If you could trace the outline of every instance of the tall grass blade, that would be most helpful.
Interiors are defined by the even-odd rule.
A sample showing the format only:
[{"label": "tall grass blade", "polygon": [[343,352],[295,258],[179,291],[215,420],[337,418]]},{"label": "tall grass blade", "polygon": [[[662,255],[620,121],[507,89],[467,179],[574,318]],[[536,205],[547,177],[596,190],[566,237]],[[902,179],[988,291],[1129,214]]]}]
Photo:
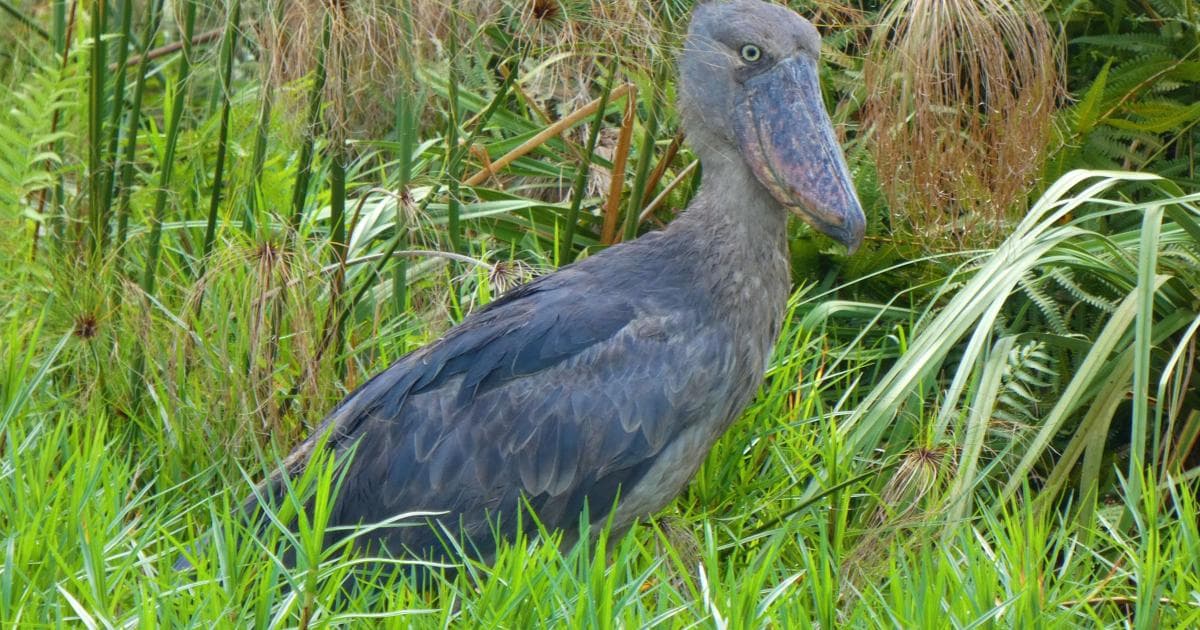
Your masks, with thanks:
[{"label": "tall grass blade", "polygon": [[[452,0],[448,11],[449,21],[449,39],[448,46],[449,54],[447,92],[446,126],[444,135],[446,163],[448,169],[452,166],[458,166],[453,156],[460,151],[459,144],[459,62],[458,19],[459,4],[457,0]],[[457,253],[465,253],[463,241],[459,192],[460,172],[455,168],[445,173],[448,187],[447,196],[447,227],[450,249]]]},{"label": "tall grass blade", "polygon": [[565,222],[556,256],[556,263],[560,266],[568,264],[574,259],[574,238],[586,185],[590,172],[595,150],[609,99],[616,81],[620,62],[619,57],[613,59],[608,72],[608,78],[605,82],[598,106],[589,133],[582,163],[578,168],[572,187],[571,205],[566,215]]},{"label": "tall grass blade", "polygon": [[23,336],[28,346],[25,358],[18,358],[17,349],[18,334],[14,323],[7,336],[10,342],[9,351],[13,353],[9,358],[8,374],[5,379],[10,390],[10,396],[0,416],[0,445],[9,425],[24,409],[26,404],[40,387],[66,346],[71,337],[70,331],[63,334],[49,352],[44,357],[34,373],[23,379],[24,374],[33,364],[38,341],[45,319],[44,313],[30,334]]},{"label": "tall grass blade", "polygon": [[[417,141],[419,107],[415,104],[419,98],[409,90],[402,90],[397,103],[396,118],[397,152],[396,156],[397,168],[397,187],[401,196],[401,201],[412,198],[409,190],[412,174],[412,164]],[[401,256],[392,268],[392,293],[394,313],[398,315],[406,313],[408,298],[408,285],[407,281],[408,261]],[[398,203],[397,208],[396,224],[398,247],[407,247],[408,239],[407,234],[409,227],[403,212],[403,203]]]},{"label": "tall grass blade", "polygon": [[24,26],[30,29],[41,38],[50,41],[52,35],[34,19],[23,12],[7,0],[0,0],[0,10],[8,14]]},{"label": "tall grass blade", "polygon": [[[123,247],[126,243],[130,213],[130,201],[133,185],[134,169],[147,77],[151,64],[144,62],[137,65],[137,73],[132,100],[127,116],[124,151],[120,161],[118,182],[116,182],[117,211],[117,231],[116,242],[118,247]],[[146,20],[144,29],[141,36],[142,42],[141,55],[144,60],[151,48],[161,21],[164,0],[157,0],[150,3],[150,13]]]},{"label": "tall grass blade", "polygon": [[110,234],[112,216],[115,206],[117,178],[120,171],[119,146],[121,127],[121,118],[125,111],[125,96],[129,50],[132,44],[132,25],[133,11],[132,0],[122,0],[120,8],[120,35],[117,45],[117,60],[114,73],[111,103],[107,125],[109,136],[104,156],[107,161],[107,166],[104,173],[104,184],[102,193],[104,204],[103,233],[106,239]]},{"label": "tall grass blade", "polygon": [[[1139,504],[1141,496],[1141,482],[1143,466],[1147,463],[1146,441],[1147,433],[1151,428],[1149,421],[1149,403],[1151,372],[1150,356],[1153,345],[1154,299],[1156,290],[1164,279],[1158,280],[1157,257],[1164,209],[1159,205],[1152,205],[1144,211],[1141,233],[1136,294],[1138,306],[1134,327],[1133,384],[1132,399],[1130,459],[1128,473],[1130,504]],[[1163,427],[1153,427],[1159,431]]]},{"label": "tall grass blade", "polygon": [[[225,163],[227,158],[232,92],[232,80],[233,62],[237,50],[241,8],[241,0],[234,0],[227,22],[221,53],[220,97],[221,109],[216,155],[208,213],[201,253],[200,266],[198,276],[204,277],[207,259],[212,250],[216,232],[217,217],[222,197]],[[204,297],[202,293],[197,302],[197,310]]]},{"label": "tall grass blade", "polygon": [[332,14],[329,9],[323,9],[324,17],[321,42],[317,57],[315,72],[309,95],[308,109],[305,121],[307,131],[299,159],[296,178],[293,185],[291,221],[290,226],[293,231],[298,231],[305,208],[312,171],[312,164],[317,140],[320,134],[323,96],[327,75],[327,62],[332,31]]},{"label": "tall grass blade", "polygon": [[186,105],[193,54],[192,41],[196,16],[196,0],[185,0],[181,37],[183,46],[176,78],[172,85],[173,95],[165,135],[165,145],[162,159],[159,165],[160,178],[151,217],[150,242],[141,286],[146,295],[154,295],[161,246],[162,230],[175,162],[175,155],[183,112]]},{"label": "tall grass blade", "polygon": [[[348,245],[346,235],[345,203],[346,199],[346,179],[345,156],[340,153],[345,149],[339,148],[331,150],[334,154],[330,156],[330,222],[331,262],[336,268],[330,279],[330,296],[325,325],[335,327],[326,331],[326,335],[332,335],[332,348],[335,356],[340,355],[343,343],[343,328],[337,325],[337,315],[340,311],[346,267]],[[344,376],[345,363],[337,362],[339,376]]]},{"label": "tall grass blade", "polygon": [[946,527],[948,531],[966,516],[967,510],[973,507],[971,500],[985,438],[997,401],[1009,355],[1016,343],[1017,337],[1009,335],[997,340],[990,352],[983,360],[983,368],[977,385],[976,394],[966,419],[963,439],[953,483],[948,493],[950,504]]},{"label": "tall grass blade", "polygon": [[[274,86],[272,81],[266,79],[262,84],[258,115],[255,128],[254,145],[250,172],[252,185],[246,188],[245,213],[243,220],[243,228],[246,233],[252,233],[257,225],[267,223],[260,217],[259,196],[263,188],[263,171],[265,164],[270,133],[270,124],[274,100]],[[271,15],[270,19],[276,24],[282,23],[282,14],[287,3],[283,0],[264,0],[263,13]],[[276,47],[270,46],[264,52],[266,67],[271,68],[276,62]]]},{"label": "tall grass blade", "polygon": [[107,1],[93,0],[90,4],[91,22],[91,37],[88,103],[88,177],[89,195],[87,229],[85,237],[88,251],[94,261],[98,261],[102,252],[107,220],[108,184],[105,174],[106,168],[103,151],[107,143],[104,134],[105,111],[108,81],[106,55],[107,45],[104,41],[107,22]]},{"label": "tall grass blade", "polygon": [[[150,221],[149,245],[141,287],[146,296],[153,298],[155,294],[157,273],[160,255],[163,226],[175,161],[175,154],[178,141],[183,110],[187,101],[192,53],[192,38],[196,16],[196,0],[185,0],[183,21],[181,34],[183,45],[176,78],[172,85],[173,91],[169,116],[164,140],[165,144],[162,159],[159,164],[160,178]],[[130,380],[133,385],[131,406],[136,409],[140,407],[141,396],[146,383],[144,350],[138,348],[131,363]]]}]

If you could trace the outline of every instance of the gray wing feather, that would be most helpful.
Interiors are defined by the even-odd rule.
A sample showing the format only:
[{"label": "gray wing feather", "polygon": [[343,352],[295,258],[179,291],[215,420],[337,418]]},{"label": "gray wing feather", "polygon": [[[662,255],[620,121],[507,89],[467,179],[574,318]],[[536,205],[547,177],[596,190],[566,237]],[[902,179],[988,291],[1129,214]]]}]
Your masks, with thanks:
[{"label": "gray wing feather", "polygon": [[[636,483],[672,437],[718,402],[722,388],[711,366],[726,362],[727,330],[702,321],[694,305],[676,308],[643,295],[636,305],[616,291],[581,299],[569,287],[572,275],[561,271],[510,293],[450,331],[446,337],[403,358],[354,392],[332,412],[320,429],[289,457],[287,469],[293,474],[302,468],[320,434],[330,432],[329,446],[340,452],[355,446],[334,512],[335,523],[375,522],[408,511],[446,511],[445,523],[458,525],[481,549],[490,550],[493,526],[508,537],[515,533],[515,515],[524,497],[549,529],[573,527],[586,500],[594,521],[608,513],[620,489]],[[424,555],[440,553],[436,531],[425,526],[390,529],[382,541],[394,554],[406,549]]]}]

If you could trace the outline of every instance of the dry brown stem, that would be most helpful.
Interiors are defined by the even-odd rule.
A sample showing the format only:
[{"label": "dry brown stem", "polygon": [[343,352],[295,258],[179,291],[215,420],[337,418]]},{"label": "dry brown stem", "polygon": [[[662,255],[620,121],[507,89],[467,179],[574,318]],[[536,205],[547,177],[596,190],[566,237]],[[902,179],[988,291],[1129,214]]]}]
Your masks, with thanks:
[{"label": "dry brown stem", "polygon": [[[567,116],[551,125],[528,140],[478,171],[463,183],[468,186],[476,186],[518,158],[527,154],[550,139],[559,135],[585,118],[593,114],[600,104],[601,99],[596,99],[573,112]],[[613,90],[609,98],[613,102],[632,92],[635,87],[631,84],[625,84]]]},{"label": "dry brown stem", "polygon": [[629,152],[633,128],[636,117],[636,98],[632,97],[627,101],[622,126],[614,153],[612,173],[608,195],[603,210],[603,216],[601,242],[607,246],[616,242],[616,229],[622,189],[624,184],[625,168]]}]

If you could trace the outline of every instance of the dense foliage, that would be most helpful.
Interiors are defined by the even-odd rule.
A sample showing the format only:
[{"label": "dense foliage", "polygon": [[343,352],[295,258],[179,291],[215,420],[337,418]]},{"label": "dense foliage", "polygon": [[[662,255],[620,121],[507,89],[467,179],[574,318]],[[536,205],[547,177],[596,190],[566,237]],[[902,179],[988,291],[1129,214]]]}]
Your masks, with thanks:
[{"label": "dense foliage", "polygon": [[[870,218],[867,245],[851,258],[797,224],[790,228],[797,290],[762,393],[708,458],[691,488],[663,515],[619,540],[605,536],[562,554],[551,541],[514,541],[491,566],[471,566],[422,590],[385,560],[364,561],[347,546],[322,550],[323,514],[281,514],[259,534],[232,515],[251,487],[356,384],[519,282],[671,221],[698,185],[698,165],[677,131],[673,62],[691,2],[552,0],[89,0],[0,0],[0,506],[0,621],[5,625],[308,625],[381,620],[399,626],[633,625],[990,627],[1075,626],[1194,627],[1200,625],[1200,393],[1195,372],[1200,320],[1200,8],[1191,0],[1089,0],[1039,7],[1012,1],[791,2],[824,32],[824,92]],[[930,109],[881,84],[919,78],[893,56],[905,34],[1000,18],[1038,35],[1026,47],[1035,63],[1019,66],[1012,40],[974,47],[947,36],[952,99]],[[335,464],[323,461],[296,484],[295,496],[336,492]],[[993,74],[1010,70],[1047,90],[1027,99]],[[916,172],[957,173],[926,190],[911,186]],[[979,145],[1007,153],[978,178]],[[1018,112],[1030,133],[1014,144],[1007,113]],[[294,567],[278,560],[281,545],[300,548]],[[171,569],[180,554],[193,558],[194,572]],[[934,156],[950,135],[969,142]]]}]

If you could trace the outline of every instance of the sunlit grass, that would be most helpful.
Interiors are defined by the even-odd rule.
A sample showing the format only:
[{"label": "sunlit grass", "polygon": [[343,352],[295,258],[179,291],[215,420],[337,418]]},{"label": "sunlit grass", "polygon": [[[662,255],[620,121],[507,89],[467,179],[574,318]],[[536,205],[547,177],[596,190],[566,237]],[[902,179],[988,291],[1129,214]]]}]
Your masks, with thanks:
[{"label": "sunlit grass", "polygon": [[[982,496],[959,521],[931,515],[870,524],[876,493],[891,470],[857,481],[814,505],[777,521],[812,475],[817,460],[841,479],[855,473],[854,461],[830,464],[838,443],[836,416],[813,416],[818,395],[799,393],[788,382],[804,369],[776,366],[772,386],[711,456],[691,490],[658,521],[617,540],[602,539],[561,554],[554,546],[520,540],[504,548],[493,566],[473,566],[425,591],[408,583],[407,570],[393,571],[394,564],[359,563],[342,548],[321,550],[321,510],[294,533],[269,525],[261,536],[234,515],[249,486],[219,455],[210,467],[180,466],[167,440],[140,440],[138,449],[100,408],[69,409],[72,392],[59,390],[42,366],[60,366],[62,349],[26,364],[27,347],[59,347],[23,326],[13,326],[4,337],[5,417],[0,510],[6,535],[0,595],[0,614],[6,622],[57,619],[99,627],[156,620],[165,625],[321,623],[390,616],[400,625],[440,626],[450,619],[474,625],[562,624],[608,627],[659,622],[682,627],[699,620],[729,627],[755,626],[765,622],[970,627],[974,624],[1020,627],[1045,622],[1079,625],[1145,618],[1150,626],[1186,627],[1200,621],[1200,567],[1195,496],[1187,485],[1146,483],[1141,505],[1106,505],[1088,524],[1034,509],[1031,502],[1002,503]],[[331,466],[316,466],[295,491],[326,492],[335,482]],[[820,344],[795,348],[796,367],[820,362]],[[280,560],[280,545],[304,549],[289,566]],[[193,572],[171,569],[181,553],[193,558]],[[176,409],[176,423],[201,421],[194,410]],[[1119,526],[1124,508],[1138,515],[1133,528]],[[806,378],[809,393],[838,383]],[[26,399],[18,394],[32,387],[40,394]],[[176,479],[183,467],[196,472]]]}]

